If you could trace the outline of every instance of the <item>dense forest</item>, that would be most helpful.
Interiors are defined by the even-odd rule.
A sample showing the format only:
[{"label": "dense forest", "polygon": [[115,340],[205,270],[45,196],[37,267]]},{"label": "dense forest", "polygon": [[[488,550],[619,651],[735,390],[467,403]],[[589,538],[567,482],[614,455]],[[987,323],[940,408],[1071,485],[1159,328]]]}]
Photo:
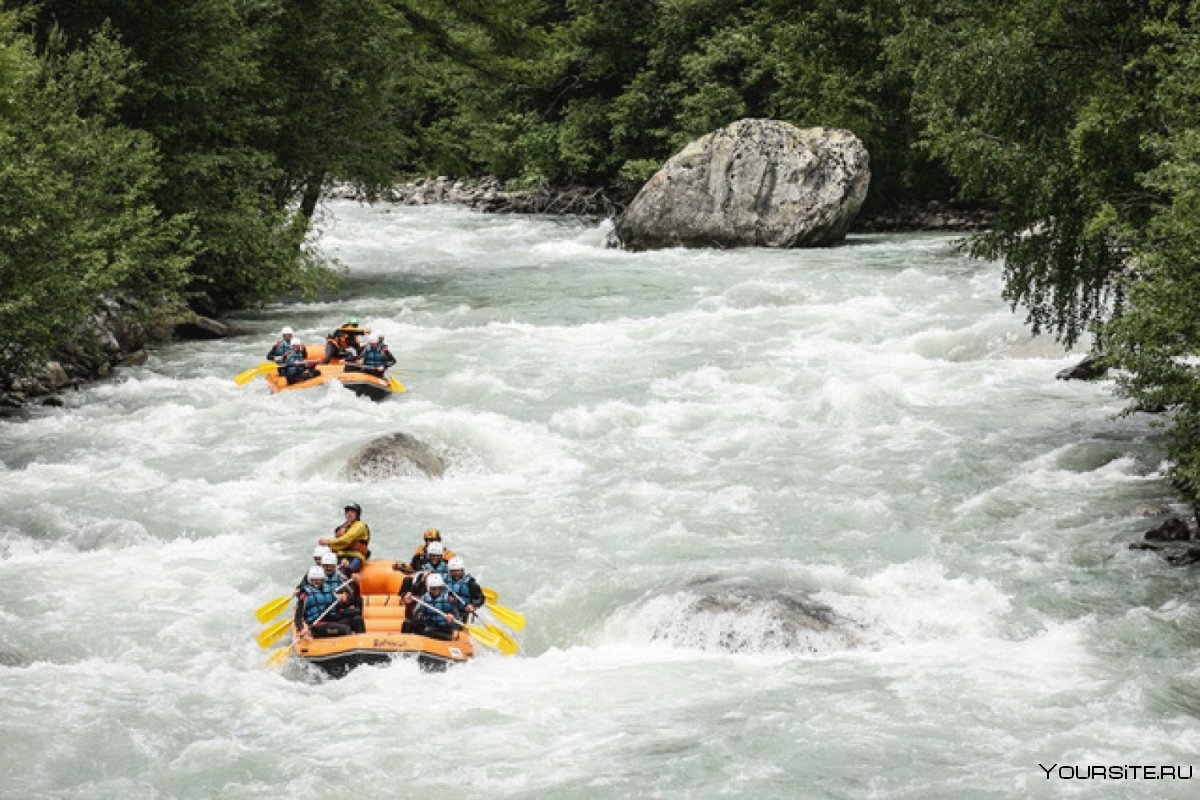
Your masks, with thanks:
[{"label": "dense forest", "polygon": [[74,335],[99,298],[119,294],[154,304],[181,299],[199,310],[217,314],[291,291],[316,292],[337,277],[311,248],[314,214],[324,190],[348,182],[369,198],[405,176],[435,173],[466,177],[490,174],[523,186],[582,184],[626,198],[685,141],[744,116],[851,129],[867,144],[873,163],[868,210],[952,198],[987,200],[999,209],[995,227],[966,243],[972,254],[1005,262],[1007,299],[1026,313],[1032,328],[1071,344],[1088,335],[1133,407],[1168,408],[1176,478],[1192,492],[1200,480],[1200,76],[1200,2],[1156,0],[521,0],[2,0],[0,18],[0,372],[11,375],[35,368]]}]

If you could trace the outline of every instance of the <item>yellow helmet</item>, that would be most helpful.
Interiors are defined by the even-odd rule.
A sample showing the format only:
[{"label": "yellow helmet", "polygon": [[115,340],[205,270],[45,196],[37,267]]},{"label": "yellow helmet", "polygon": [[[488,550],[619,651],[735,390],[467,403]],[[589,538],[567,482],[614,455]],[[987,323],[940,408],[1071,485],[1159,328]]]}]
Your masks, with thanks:
[{"label": "yellow helmet", "polygon": [[423,537],[426,542],[435,541],[441,541],[441,535],[439,530],[435,528],[431,528],[424,531]]}]

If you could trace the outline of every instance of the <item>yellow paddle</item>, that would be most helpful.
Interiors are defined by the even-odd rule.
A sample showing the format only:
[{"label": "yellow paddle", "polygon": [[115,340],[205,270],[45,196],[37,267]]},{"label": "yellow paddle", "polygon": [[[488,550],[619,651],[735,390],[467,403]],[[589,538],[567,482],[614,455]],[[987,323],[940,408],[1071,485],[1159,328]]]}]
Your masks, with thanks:
[{"label": "yellow paddle", "polygon": [[286,609],[292,598],[292,595],[275,598],[257,609],[256,616],[260,623],[265,624]]},{"label": "yellow paddle", "polygon": [[292,654],[294,647],[293,643],[274,652],[267,660],[267,665],[273,667],[279,666]]},{"label": "yellow paddle", "polygon": [[267,649],[285,635],[289,630],[292,620],[290,619],[284,619],[265,628],[257,637],[257,642],[262,649]]},{"label": "yellow paddle", "polygon": [[498,601],[499,597],[498,593],[495,590],[488,587],[480,587],[487,603],[492,604]]},{"label": "yellow paddle", "polygon": [[510,608],[504,606],[489,603],[485,607],[502,623],[515,631],[519,631],[523,630],[526,624],[526,619],[524,615]]},{"label": "yellow paddle", "polygon": [[[489,646],[493,646],[507,656],[515,654],[519,649],[518,643],[505,631],[497,626],[485,624],[484,629],[494,637],[494,644],[489,642]],[[468,603],[461,596],[452,590],[448,590],[451,596],[466,610]],[[478,626],[464,626],[471,632],[473,637],[477,637]]]},{"label": "yellow paddle", "polygon": [[397,393],[403,393],[407,391],[405,386],[396,378],[393,376],[389,376],[388,381],[388,385],[392,392]]},{"label": "yellow paddle", "polygon": [[485,629],[475,625],[463,624],[462,627],[466,629],[470,634],[472,639],[488,647],[499,650],[503,653],[503,648],[499,639],[495,634]]},{"label": "yellow paddle", "polygon": [[519,644],[508,633],[498,626],[486,623],[485,628],[494,635],[495,635],[498,641],[498,648],[504,655],[509,656],[514,655],[519,649]]},{"label": "yellow paddle", "polygon": [[263,362],[253,368],[245,370],[237,375],[234,379],[235,383],[239,386],[243,386],[261,375],[264,375],[277,370],[279,365],[273,362]]}]

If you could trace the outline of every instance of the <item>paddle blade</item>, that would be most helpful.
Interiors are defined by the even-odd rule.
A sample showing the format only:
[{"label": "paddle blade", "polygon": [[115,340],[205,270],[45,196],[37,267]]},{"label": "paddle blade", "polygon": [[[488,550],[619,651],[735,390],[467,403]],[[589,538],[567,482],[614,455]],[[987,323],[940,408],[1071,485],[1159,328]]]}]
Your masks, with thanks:
[{"label": "paddle blade", "polygon": [[490,624],[486,624],[485,628],[496,636],[498,643],[498,648],[502,654],[509,656],[514,655],[520,648],[518,643],[508,633],[498,626]]},{"label": "paddle blade", "polygon": [[289,605],[292,596],[281,596],[270,601],[259,608],[256,612],[256,616],[259,622],[264,624],[277,616]]},{"label": "paddle blade", "polygon": [[389,376],[388,383],[390,390],[396,394],[407,392],[406,388],[398,379],[393,376]]},{"label": "paddle blade", "polygon": [[474,625],[465,625],[466,630],[469,632],[473,640],[485,646],[495,649],[499,649],[500,645],[498,638],[491,632]]},{"label": "paddle blade", "polygon": [[484,606],[502,623],[515,631],[520,631],[524,629],[526,624],[526,619],[524,615],[510,608],[500,605],[489,604]]},{"label": "paddle blade", "polygon": [[271,667],[279,667],[290,657],[293,651],[293,647],[289,645],[274,652],[267,660],[267,665]]},{"label": "paddle blade", "polygon": [[257,642],[262,649],[267,649],[285,635],[289,630],[291,623],[291,619],[284,619],[265,628],[257,637]]},{"label": "paddle blade", "polygon": [[236,384],[240,386],[244,385],[248,383],[261,375],[265,375],[278,369],[278,364],[271,362],[263,362],[253,368],[244,371],[238,374],[234,379]]},{"label": "paddle blade", "polygon": [[481,587],[487,604],[493,604],[497,602],[499,598],[498,594],[495,590],[488,587]]},{"label": "paddle blade", "polygon": [[246,370],[240,373],[234,377],[234,381],[238,386],[242,386],[248,383],[254,379],[260,374],[257,366]]}]

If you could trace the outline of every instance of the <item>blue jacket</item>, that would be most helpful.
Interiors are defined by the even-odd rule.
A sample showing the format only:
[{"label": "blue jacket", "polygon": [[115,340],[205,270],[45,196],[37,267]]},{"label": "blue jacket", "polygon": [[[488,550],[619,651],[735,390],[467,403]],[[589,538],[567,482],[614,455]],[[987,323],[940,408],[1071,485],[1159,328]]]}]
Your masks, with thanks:
[{"label": "blue jacket", "polygon": [[285,377],[299,376],[306,369],[306,359],[305,354],[292,349],[284,358],[279,373]]},{"label": "blue jacket", "polygon": [[417,571],[422,572],[437,573],[444,577],[448,576],[448,563],[444,558],[436,565],[432,564],[427,557],[416,564],[417,558],[412,565]]},{"label": "blue jacket", "polygon": [[281,358],[289,353],[292,349],[291,344],[280,338],[274,345],[268,353],[266,358],[273,361]]},{"label": "blue jacket", "polygon": [[396,360],[388,350],[386,345],[380,344],[368,346],[362,351],[361,358],[362,366],[378,369],[386,369],[394,364]]},{"label": "blue jacket", "polygon": [[431,627],[446,629],[455,627],[444,619],[443,614],[455,615],[455,605],[447,592],[443,590],[437,598],[427,591],[422,598],[423,603],[433,607],[436,611],[432,610],[424,605],[418,605],[416,612],[417,620]]},{"label": "blue jacket", "polygon": [[451,598],[455,605],[457,614],[461,620],[466,617],[465,606],[469,604],[474,606],[477,612],[483,607],[486,601],[481,589],[475,579],[465,572],[462,577],[457,581],[449,577],[446,578],[447,591],[452,592]]},{"label": "blue jacket", "polygon": [[323,585],[320,590],[309,584],[304,587],[304,592],[297,604],[296,617],[303,616],[303,621],[310,625],[337,600],[332,590],[333,586]]}]

